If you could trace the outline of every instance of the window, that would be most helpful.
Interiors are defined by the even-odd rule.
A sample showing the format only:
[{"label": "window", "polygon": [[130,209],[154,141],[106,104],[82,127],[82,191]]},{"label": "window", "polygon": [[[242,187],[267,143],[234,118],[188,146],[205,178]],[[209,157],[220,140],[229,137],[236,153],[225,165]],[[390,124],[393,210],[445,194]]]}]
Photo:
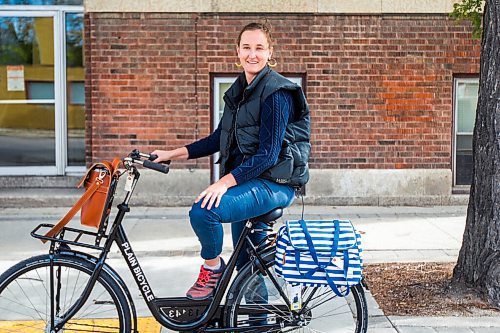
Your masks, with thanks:
[{"label": "window", "polygon": [[[224,94],[228,89],[232,85],[236,79],[236,76],[229,76],[225,77],[214,77],[213,84],[213,110],[212,117],[213,121],[212,132],[217,128],[223,113],[224,108],[225,104],[223,98]],[[214,163],[219,160],[219,153],[215,153],[212,162],[211,179],[214,183],[219,177],[219,164]]]},{"label": "window", "polygon": [[70,94],[69,104],[80,105],[84,105],[85,103],[84,82],[70,82],[69,88]]},{"label": "window", "polygon": [[472,181],[472,137],[475,120],[476,109],[478,97],[479,81],[475,78],[460,78],[455,80],[455,94],[454,99],[455,103],[454,108],[455,112],[454,141],[455,152],[454,153],[454,176],[455,180],[454,185],[470,185]]},{"label": "window", "polygon": [[[219,76],[213,78],[213,110],[212,117],[213,121],[212,132],[216,129],[222,116],[225,104],[223,98],[224,94],[228,89],[234,82],[238,76]],[[217,181],[219,174],[219,165],[215,163],[219,159],[219,155],[220,154],[216,153],[213,158],[211,175],[212,181]],[[294,75],[290,75],[286,77],[291,81],[296,83],[300,86],[302,86],[302,76]]]},{"label": "window", "polygon": [[33,99],[37,100],[44,99],[54,100],[55,96],[54,91],[54,83],[52,82],[35,82],[31,81],[31,82],[27,81],[29,82],[26,82],[27,86],[28,99]]}]

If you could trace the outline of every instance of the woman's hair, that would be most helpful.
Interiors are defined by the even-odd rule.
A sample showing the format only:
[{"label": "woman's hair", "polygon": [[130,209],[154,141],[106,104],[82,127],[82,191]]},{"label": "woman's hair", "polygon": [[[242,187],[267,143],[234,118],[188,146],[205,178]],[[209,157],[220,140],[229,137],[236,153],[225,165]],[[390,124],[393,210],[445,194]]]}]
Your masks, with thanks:
[{"label": "woman's hair", "polygon": [[258,23],[254,22],[250,23],[243,27],[238,36],[237,41],[237,46],[239,46],[241,41],[242,34],[246,31],[260,30],[264,33],[269,44],[270,49],[273,45],[273,42],[271,34],[271,27],[270,23],[266,20],[265,19],[264,23]]}]

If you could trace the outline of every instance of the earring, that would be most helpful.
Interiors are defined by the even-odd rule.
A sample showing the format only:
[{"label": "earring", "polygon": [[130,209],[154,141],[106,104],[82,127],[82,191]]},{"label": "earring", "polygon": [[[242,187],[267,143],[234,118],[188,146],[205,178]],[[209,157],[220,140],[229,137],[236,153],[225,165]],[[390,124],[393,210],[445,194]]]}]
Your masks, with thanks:
[{"label": "earring", "polygon": [[235,62],[235,65],[239,68],[243,67],[242,66],[242,64],[238,62]]},{"label": "earring", "polygon": [[270,58],[268,61],[268,65],[271,67],[276,67],[278,63],[276,59],[274,58]]}]

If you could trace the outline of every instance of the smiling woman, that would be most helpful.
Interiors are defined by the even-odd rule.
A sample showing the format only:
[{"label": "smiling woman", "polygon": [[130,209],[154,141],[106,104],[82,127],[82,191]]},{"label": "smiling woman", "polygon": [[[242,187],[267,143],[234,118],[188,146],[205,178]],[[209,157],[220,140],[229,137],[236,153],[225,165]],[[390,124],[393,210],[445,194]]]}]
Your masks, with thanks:
[{"label": "smiling woman", "polygon": [[248,85],[254,78],[268,63],[272,58],[272,53],[273,51],[271,35],[269,29],[264,25],[256,23],[253,23],[246,26],[239,35],[237,45],[237,51],[240,63],[239,64],[243,67]]},{"label": "smiling woman", "polygon": [[[158,155],[157,162],[200,158],[220,152],[220,179],[201,192],[195,200],[190,213],[190,222],[202,245],[201,255],[205,262],[201,268],[199,277],[186,295],[192,299],[205,299],[210,297],[225,268],[224,262],[221,258],[223,234],[222,223],[232,223],[233,244],[236,244],[248,219],[288,206],[293,202],[295,190],[303,186],[308,180],[308,162],[310,150],[309,110],[302,88],[271,69],[277,62],[272,58],[273,48],[270,27],[267,23],[249,23],[240,32],[236,41],[236,50],[239,61],[236,65],[244,70],[224,94],[224,111],[218,127],[211,135],[187,146],[171,150],[156,150],[152,153]],[[251,233],[252,242],[259,244],[266,236],[266,226],[259,222],[259,232]],[[241,268],[249,259],[243,255],[238,258],[237,267]]]}]

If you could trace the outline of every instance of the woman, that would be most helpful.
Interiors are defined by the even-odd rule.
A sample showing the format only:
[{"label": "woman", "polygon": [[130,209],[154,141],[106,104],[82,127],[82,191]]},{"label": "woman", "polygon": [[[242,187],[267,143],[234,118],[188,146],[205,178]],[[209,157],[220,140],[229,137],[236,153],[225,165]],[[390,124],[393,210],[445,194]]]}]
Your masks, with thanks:
[{"label": "woman", "polygon": [[[168,151],[156,150],[152,153],[159,155],[155,162],[192,159],[207,156],[220,151],[220,179],[200,193],[190,211],[190,222],[202,246],[201,255],[205,262],[201,267],[199,277],[187,293],[187,297],[198,300],[210,297],[225,268],[225,263],[221,258],[223,234],[222,223],[232,223],[233,246],[235,245],[247,219],[264,214],[276,208],[289,206],[293,202],[295,189],[305,184],[308,180],[308,161],[310,149],[309,110],[303,93],[300,87],[272,70],[269,65],[275,66],[276,62],[272,57],[273,49],[271,34],[267,24],[251,23],[243,28],[238,36],[236,49],[239,61],[236,65],[244,70],[224,96],[225,106],[223,115],[217,130],[207,137],[184,147]],[[265,232],[251,234],[254,242],[265,238]],[[237,268],[241,268],[248,259],[243,255],[238,258]]]}]

